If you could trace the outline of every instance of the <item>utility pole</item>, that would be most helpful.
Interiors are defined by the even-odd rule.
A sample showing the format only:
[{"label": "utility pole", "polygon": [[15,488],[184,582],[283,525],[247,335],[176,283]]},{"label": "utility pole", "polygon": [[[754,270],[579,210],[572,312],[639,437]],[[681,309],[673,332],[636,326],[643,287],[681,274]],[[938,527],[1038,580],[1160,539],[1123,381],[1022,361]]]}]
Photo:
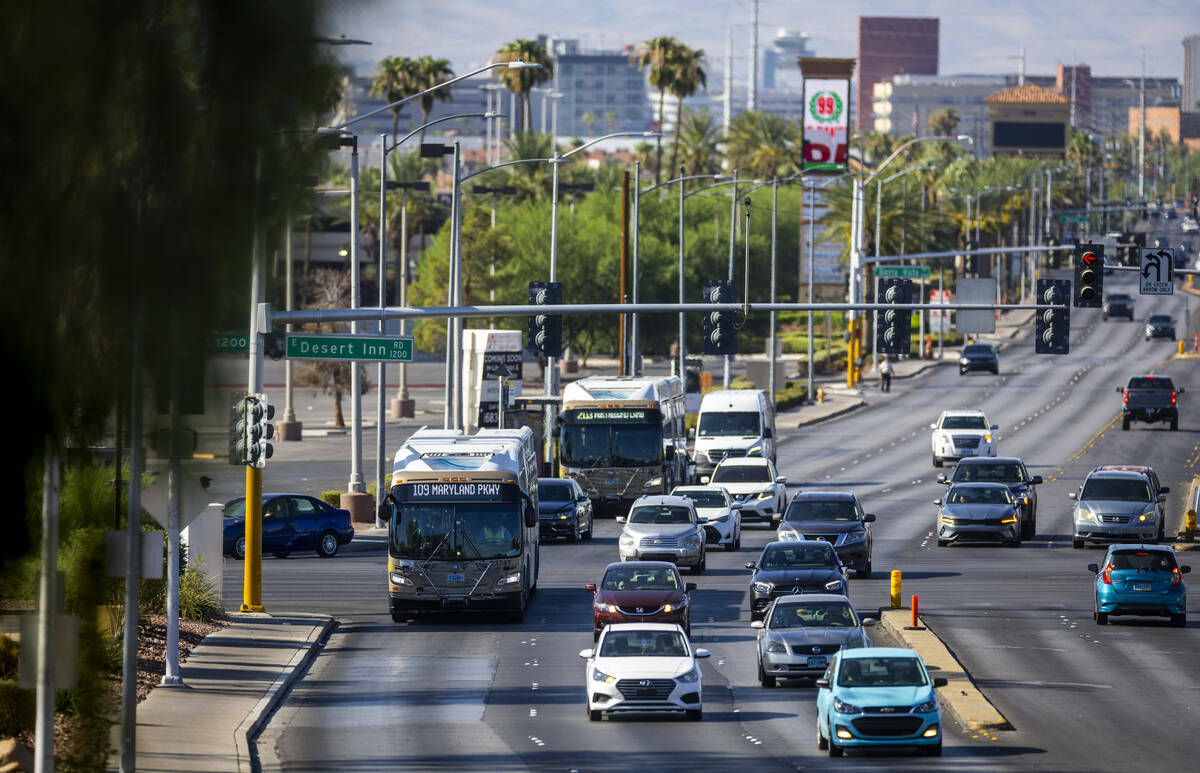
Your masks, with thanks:
[{"label": "utility pole", "polygon": [[[623,170],[621,181],[621,224],[620,257],[619,302],[623,304],[627,302],[626,280],[627,270],[628,237],[629,217],[629,170]],[[629,356],[627,337],[627,322],[625,314],[620,314],[619,319],[619,375],[624,376],[629,374],[627,367]]]},{"label": "utility pole", "polygon": [[[734,261],[737,215],[737,187],[738,171],[735,167],[733,171],[733,191],[731,199],[731,217],[728,267],[728,281],[732,282],[734,278]],[[731,373],[732,355],[725,355],[723,366],[723,389],[729,389],[731,382]]]},{"label": "utility pole", "polygon": [[733,66],[733,31],[732,26],[727,33],[724,78],[724,94],[722,118],[722,131],[724,136],[728,136],[730,128],[732,115],[732,88],[733,80],[732,76]]},{"label": "utility pole", "polygon": [[758,44],[757,30],[758,24],[758,0],[751,0],[750,41],[747,103],[747,110],[757,110],[756,92]]},{"label": "utility pole", "polygon": [[[55,667],[58,645],[55,622],[61,611],[58,606],[60,580],[57,565],[59,534],[59,490],[60,478],[59,461],[55,442],[48,437],[44,460],[41,553],[37,615],[36,674],[35,769],[37,773],[54,773],[54,726],[56,677]],[[140,438],[134,436],[133,443],[140,442]],[[117,456],[115,464],[120,465],[121,461]]]},{"label": "utility pole", "polygon": [[1145,55],[1143,47],[1141,62],[1141,69],[1139,103],[1138,157],[1138,194],[1140,200],[1145,201],[1145,159],[1144,155],[1145,145],[1146,116],[1145,93]]}]

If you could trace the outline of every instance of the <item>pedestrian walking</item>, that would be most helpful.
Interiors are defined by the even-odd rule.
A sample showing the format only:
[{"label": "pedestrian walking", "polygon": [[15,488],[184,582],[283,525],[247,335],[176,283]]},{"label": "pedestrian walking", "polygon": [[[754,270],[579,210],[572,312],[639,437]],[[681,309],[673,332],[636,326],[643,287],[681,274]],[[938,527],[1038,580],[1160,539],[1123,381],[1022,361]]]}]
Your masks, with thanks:
[{"label": "pedestrian walking", "polygon": [[881,390],[884,392],[890,392],[890,388],[893,375],[893,366],[889,355],[885,354],[879,368],[881,377]]}]

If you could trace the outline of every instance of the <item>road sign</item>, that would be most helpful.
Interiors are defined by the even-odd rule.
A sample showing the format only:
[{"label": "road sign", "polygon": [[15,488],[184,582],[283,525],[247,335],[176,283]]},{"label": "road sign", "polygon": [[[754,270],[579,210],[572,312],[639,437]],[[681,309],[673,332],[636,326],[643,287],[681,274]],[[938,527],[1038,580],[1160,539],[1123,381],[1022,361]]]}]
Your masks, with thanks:
[{"label": "road sign", "polygon": [[1143,248],[1138,250],[1140,254],[1140,267],[1139,276],[1140,282],[1139,293],[1143,295],[1151,294],[1156,295],[1173,295],[1174,250],[1167,248]]},{"label": "road sign", "polygon": [[879,278],[928,279],[931,275],[930,266],[893,266],[877,265],[875,268],[875,276]]},{"label": "road sign", "polygon": [[1089,221],[1089,216],[1085,214],[1063,214],[1058,216],[1058,221],[1061,223],[1085,223]]},{"label": "road sign", "polygon": [[[957,302],[969,304],[994,304],[996,300],[996,292],[997,286],[995,278],[958,278],[956,285]],[[957,332],[966,334],[995,333],[996,313],[990,309],[981,310],[957,310],[955,317],[955,328]]]},{"label": "road sign", "polygon": [[218,333],[208,337],[207,343],[208,348],[218,351],[245,353],[249,352],[249,335],[246,333]]},{"label": "road sign", "polygon": [[286,353],[287,359],[357,361],[410,362],[413,356],[413,336],[366,336],[307,334],[288,334]]}]

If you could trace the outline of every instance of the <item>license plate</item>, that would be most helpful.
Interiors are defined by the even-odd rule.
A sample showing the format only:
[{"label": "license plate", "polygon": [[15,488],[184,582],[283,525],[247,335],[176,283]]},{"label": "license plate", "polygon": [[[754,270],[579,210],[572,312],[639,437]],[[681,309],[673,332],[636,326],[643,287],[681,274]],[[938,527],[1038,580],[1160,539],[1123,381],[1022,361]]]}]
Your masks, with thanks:
[{"label": "license plate", "polygon": [[1131,584],[1134,591],[1151,591],[1151,583],[1143,583],[1135,582]]},{"label": "license plate", "polygon": [[1109,529],[1107,534],[1114,536],[1118,536],[1122,534],[1122,530],[1118,529]]},{"label": "license plate", "polygon": [[821,667],[826,665],[826,658],[822,656],[823,657],[807,657],[807,667]]},{"label": "license plate", "polygon": [[463,574],[447,574],[447,583],[464,583],[465,579]]}]

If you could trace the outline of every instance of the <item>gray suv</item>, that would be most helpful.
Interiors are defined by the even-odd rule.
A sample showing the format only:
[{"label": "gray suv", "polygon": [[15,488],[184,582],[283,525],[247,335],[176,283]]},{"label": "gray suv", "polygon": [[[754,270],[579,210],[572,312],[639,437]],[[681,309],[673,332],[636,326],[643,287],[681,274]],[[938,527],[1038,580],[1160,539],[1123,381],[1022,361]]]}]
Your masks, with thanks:
[{"label": "gray suv", "polygon": [[704,571],[706,567],[705,536],[692,500],[682,496],[652,495],[641,497],[634,502],[627,517],[618,517],[616,522],[625,524],[619,539],[619,556],[621,561],[665,561],[690,568],[693,575]]},{"label": "gray suv", "polygon": [[1089,542],[1103,543],[1118,542],[1158,542],[1164,535],[1164,506],[1167,489],[1157,486],[1153,477],[1141,471],[1097,468],[1089,473],[1078,491],[1069,493],[1068,497],[1076,502],[1073,515],[1073,548],[1082,548]]}]

